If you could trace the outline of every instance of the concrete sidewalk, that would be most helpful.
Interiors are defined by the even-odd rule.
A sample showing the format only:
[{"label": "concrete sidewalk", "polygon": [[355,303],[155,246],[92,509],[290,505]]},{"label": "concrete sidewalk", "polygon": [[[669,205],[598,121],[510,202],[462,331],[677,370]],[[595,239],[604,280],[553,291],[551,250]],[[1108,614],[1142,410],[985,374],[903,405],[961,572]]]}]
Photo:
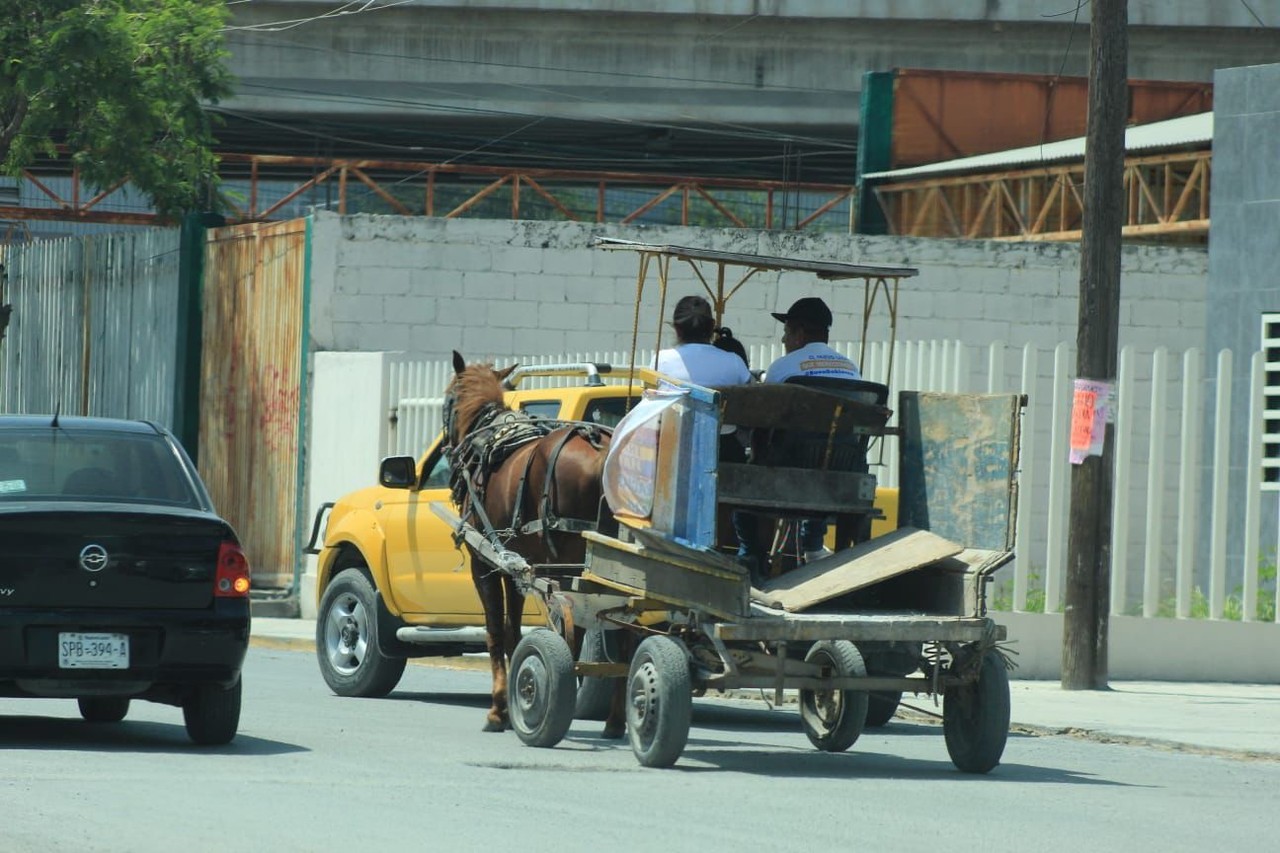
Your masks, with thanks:
[{"label": "concrete sidewalk", "polygon": [[[1064,691],[1057,681],[1014,680],[1010,683],[1013,727],[1035,734],[1062,734],[1098,740],[1147,744],[1280,761],[1280,684],[1189,683],[1131,681],[1113,682],[1107,691]],[[253,616],[252,629],[254,645],[314,650],[315,624],[313,620]],[[907,716],[915,715],[912,706],[933,714],[939,711],[928,698],[904,696]]]}]

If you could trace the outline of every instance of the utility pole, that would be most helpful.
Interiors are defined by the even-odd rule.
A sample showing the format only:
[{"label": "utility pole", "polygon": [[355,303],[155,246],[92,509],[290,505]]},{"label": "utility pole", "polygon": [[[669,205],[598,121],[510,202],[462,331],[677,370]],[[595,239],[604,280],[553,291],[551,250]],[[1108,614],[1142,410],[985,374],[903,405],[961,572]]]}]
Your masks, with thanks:
[{"label": "utility pole", "polygon": [[[1122,228],[1125,208],[1123,182],[1125,127],[1128,113],[1127,80],[1127,0],[1091,0],[1089,81],[1077,344],[1077,390],[1073,424],[1081,415],[1081,379],[1114,388],[1117,370]],[[1107,685],[1107,649],[1109,618],[1113,452],[1113,425],[1106,422],[1101,455],[1086,455],[1072,467],[1061,687],[1065,689],[1105,689]],[[1105,393],[1100,398],[1110,405]]]}]

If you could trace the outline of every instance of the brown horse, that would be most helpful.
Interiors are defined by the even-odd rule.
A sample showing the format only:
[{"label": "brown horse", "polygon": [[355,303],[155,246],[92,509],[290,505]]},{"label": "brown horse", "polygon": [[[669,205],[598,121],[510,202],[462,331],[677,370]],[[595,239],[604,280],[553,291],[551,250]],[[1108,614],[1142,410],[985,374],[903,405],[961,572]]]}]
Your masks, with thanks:
[{"label": "brown horse", "polygon": [[[499,371],[486,364],[467,365],[460,354],[453,352],[455,375],[445,394],[445,431],[452,458],[454,498],[463,519],[483,533],[492,530],[494,537],[536,569],[540,564],[581,564],[585,556],[585,539],[558,520],[594,521],[599,517],[602,496],[601,473],[610,434],[584,424],[549,428],[512,410],[503,402],[502,383],[516,365]],[[495,569],[470,546],[472,575],[485,614],[486,640],[492,671],[492,704],[487,714],[485,731],[504,731],[509,725],[507,690],[508,664],[520,637],[524,596],[512,575]],[[619,679],[604,736],[621,737],[624,732],[623,682]],[[482,517],[474,504],[477,498],[483,511]]]}]

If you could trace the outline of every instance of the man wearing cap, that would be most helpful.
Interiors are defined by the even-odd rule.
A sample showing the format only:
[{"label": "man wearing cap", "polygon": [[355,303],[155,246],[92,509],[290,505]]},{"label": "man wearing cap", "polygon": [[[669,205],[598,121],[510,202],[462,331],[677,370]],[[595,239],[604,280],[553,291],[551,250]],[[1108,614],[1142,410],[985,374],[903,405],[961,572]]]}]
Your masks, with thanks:
[{"label": "man wearing cap", "polygon": [[785,324],[782,341],[787,353],[773,362],[766,371],[764,382],[780,383],[799,375],[855,380],[862,379],[857,365],[828,345],[829,331],[833,318],[830,310],[823,300],[817,297],[805,297],[796,301],[785,314],[773,312],[772,317]]},{"label": "man wearing cap", "polygon": [[[826,303],[819,297],[805,297],[796,301],[785,314],[772,312],[773,317],[784,324],[782,342],[787,352],[768,367],[763,381],[767,383],[782,383],[795,376],[810,376],[852,380],[861,380],[861,374],[857,364],[828,346],[829,330],[833,317]],[[740,510],[733,513],[733,524],[739,543],[738,559],[752,574],[753,582],[759,584],[765,580],[762,556],[757,552],[758,524],[754,514]],[[802,519],[799,526],[800,547],[808,563],[833,553],[823,545],[828,525],[823,518]]]}]

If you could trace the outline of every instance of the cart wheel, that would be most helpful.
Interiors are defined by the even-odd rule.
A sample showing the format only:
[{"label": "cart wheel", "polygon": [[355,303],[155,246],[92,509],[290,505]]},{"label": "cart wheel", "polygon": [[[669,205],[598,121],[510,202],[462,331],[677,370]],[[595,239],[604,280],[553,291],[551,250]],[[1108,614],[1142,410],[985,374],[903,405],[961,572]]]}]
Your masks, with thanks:
[{"label": "cart wheel", "polygon": [[958,769],[970,773],[986,773],[999,763],[1006,743],[1010,721],[1010,698],[1008,674],[1003,659],[992,649],[983,656],[978,681],[970,684],[947,688],[944,694],[943,715],[944,734],[949,755]]},{"label": "cart wheel", "polygon": [[869,728],[877,728],[882,727],[890,721],[896,712],[902,696],[902,691],[873,691],[869,693],[868,711],[865,725]]},{"label": "cart wheel", "polygon": [[[816,748],[830,752],[843,752],[850,748],[859,737],[866,721],[868,708],[868,692],[848,689],[815,690],[801,689],[800,694],[801,721],[805,734]],[[805,657],[805,661],[831,667],[833,677],[866,676],[866,670],[861,654],[853,643],[843,640],[826,640],[815,643]]]},{"label": "cart wheel", "polygon": [[646,638],[638,647],[633,657],[628,677],[626,719],[633,751],[640,764],[647,767],[668,767],[675,763],[687,743],[692,714],[691,682],[688,657],[683,647],[678,641],[667,636],[658,635]]},{"label": "cart wheel", "polygon": [[508,702],[511,725],[522,742],[533,747],[553,747],[563,738],[572,723],[576,690],[572,654],[563,637],[547,629],[538,629],[525,636],[518,644],[512,657],[508,687]]}]

